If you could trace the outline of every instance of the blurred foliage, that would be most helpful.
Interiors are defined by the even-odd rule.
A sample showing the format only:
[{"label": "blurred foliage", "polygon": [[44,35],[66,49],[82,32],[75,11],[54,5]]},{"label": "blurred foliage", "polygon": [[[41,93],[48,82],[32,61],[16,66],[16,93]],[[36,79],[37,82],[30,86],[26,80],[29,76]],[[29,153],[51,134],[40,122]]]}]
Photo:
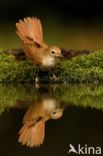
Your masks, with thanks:
[{"label": "blurred foliage", "polygon": [[26,108],[36,100],[39,98],[44,97],[54,98],[60,102],[65,107],[72,105],[76,106],[85,107],[83,108],[89,107],[97,109],[103,109],[103,85],[99,85],[89,84],[90,85],[82,84],[66,85],[62,85],[52,84],[51,85],[47,86],[49,85],[42,86],[38,91],[33,85],[0,85],[0,113],[1,113],[6,109],[12,108],[15,107],[20,109],[21,108]]}]

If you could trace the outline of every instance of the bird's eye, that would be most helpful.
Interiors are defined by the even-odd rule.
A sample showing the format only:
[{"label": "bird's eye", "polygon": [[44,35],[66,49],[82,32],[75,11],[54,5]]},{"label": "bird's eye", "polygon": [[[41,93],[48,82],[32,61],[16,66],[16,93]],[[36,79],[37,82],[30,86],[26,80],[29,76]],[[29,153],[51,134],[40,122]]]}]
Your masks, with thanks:
[{"label": "bird's eye", "polygon": [[50,52],[53,54],[56,52],[52,51]]},{"label": "bird's eye", "polygon": [[56,111],[52,112],[53,115],[57,114],[56,113]]}]

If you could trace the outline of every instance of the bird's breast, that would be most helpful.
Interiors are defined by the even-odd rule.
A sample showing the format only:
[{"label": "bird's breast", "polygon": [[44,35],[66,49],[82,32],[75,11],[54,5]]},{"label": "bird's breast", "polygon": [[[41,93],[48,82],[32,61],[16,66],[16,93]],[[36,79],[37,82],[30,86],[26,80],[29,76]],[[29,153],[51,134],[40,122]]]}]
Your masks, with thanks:
[{"label": "bird's breast", "polygon": [[44,57],[42,61],[42,66],[47,67],[53,67],[55,64],[56,63],[55,58],[48,56],[46,57]]}]

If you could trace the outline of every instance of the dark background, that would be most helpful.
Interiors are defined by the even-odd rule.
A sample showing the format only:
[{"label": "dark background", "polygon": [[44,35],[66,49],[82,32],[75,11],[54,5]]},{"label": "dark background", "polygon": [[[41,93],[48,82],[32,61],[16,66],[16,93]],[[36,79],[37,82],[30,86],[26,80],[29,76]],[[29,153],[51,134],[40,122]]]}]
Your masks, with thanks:
[{"label": "dark background", "polygon": [[90,49],[102,49],[103,45],[102,41],[103,37],[103,10],[102,1],[98,0],[93,1],[83,0],[82,1],[78,0],[20,0],[22,1],[16,0],[0,0],[0,47],[3,48],[16,47],[20,46],[20,42],[16,36],[15,31],[15,22],[16,22],[20,19],[29,16],[36,16],[40,18],[43,24],[45,39],[49,44],[56,44],[59,46],[68,48],[81,49],[85,48]]},{"label": "dark background", "polygon": [[103,16],[103,10],[102,1],[98,0],[93,1],[83,0],[84,1],[76,0],[20,0],[22,1],[16,0],[1,0],[0,3],[0,20],[10,20],[15,21],[20,18],[27,16],[32,16],[34,15],[42,17],[49,16],[62,16],[62,18],[68,22],[69,22],[68,17],[74,19],[72,20],[78,19],[82,20],[86,20],[86,22],[90,22],[88,21],[93,20],[96,18],[102,18]]}]

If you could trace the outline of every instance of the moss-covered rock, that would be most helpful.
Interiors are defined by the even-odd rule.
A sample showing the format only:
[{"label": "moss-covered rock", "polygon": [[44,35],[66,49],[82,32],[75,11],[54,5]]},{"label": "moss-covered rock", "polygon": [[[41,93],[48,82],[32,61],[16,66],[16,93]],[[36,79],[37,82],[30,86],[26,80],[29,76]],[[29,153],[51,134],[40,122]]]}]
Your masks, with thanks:
[{"label": "moss-covered rock", "polygon": [[28,61],[29,60],[21,61],[16,60],[14,55],[10,54],[5,54],[2,49],[0,52],[0,82],[31,82],[35,79],[36,69],[35,65],[30,64]]},{"label": "moss-covered rock", "polygon": [[[96,82],[103,81],[103,50],[98,50],[88,55],[86,54],[77,56],[73,58],[67,60],[63,60],[56,65],[58,66],[55,67],[53,72],[59,77],[59,82]],[[20,82],[30,82],[28,83],[34,82],[36,74],[36,66],[31,64],[27,59],[22,61],[15,59],[15,57],[14,55],[5,53],[1,48],[0,53],[0,82],[15,82],[13,83]],[[41,78],[43,81],[47,80],[51,81],[50,77],[50,73],[52,73],[48,70],[45,77],[45,72],[41,74],[40,73]]]},{"label": "moss-covered rock", "polygon": [[62,81],[71,82],[96,82],[103,81],[103,50],[99,50],[101,51],[95,51],[95,52],[88,55],[81,55],[71,59],[70,61],[66,60],[60,63],[60,65],[58,65],[58,73],[60,77],[60,78]]}]

